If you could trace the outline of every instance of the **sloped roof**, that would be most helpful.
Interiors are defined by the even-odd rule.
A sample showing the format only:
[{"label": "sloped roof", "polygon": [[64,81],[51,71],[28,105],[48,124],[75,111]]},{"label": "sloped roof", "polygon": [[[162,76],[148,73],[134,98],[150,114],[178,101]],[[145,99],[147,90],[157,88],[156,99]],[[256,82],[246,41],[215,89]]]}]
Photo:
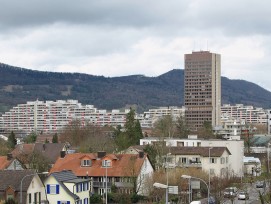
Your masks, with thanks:
[{"label": "sloped roof", "polygon": [[33,144],[22,144],[16,145],[15,149],[12,151],[12,155],[14,158],[18,158],[21,161],[25,163],[26,163],[30,162],[27,160],[29,160],[28,156],[35,152],[37,152],[44,156],[51,164],[55,163],[55,162],[58,158],[60,155],[60,153],[65,146],[67,144],[61,143],[44,143],[46,144],[40,143],[37,143]]},{"label": "sloped roof", "polygon": [[91,176],[98,177],[106,175],[106,169],[108,177],[115,177],[136,176],[139,174],[142,164],[143,166],[144,160],[148,157],[145,154],[143,158],[140,158],[138,154],[107,154],[104,158],[112,158],[111,163],[111,167],[106,168],[102,167],[103,158],[97,158],[97,154],[93,153],[89,153],[90,158],[95,157],[92,161],[92,165],[87,167],[81,167],[81,162],[80,158],[84,155],[88,155],[88,154],[84,153],[75,153],[73,154],[68,154],[63,158],[59,158],[56,162],[52,168],[50,172],[58,172],[64,170],[70,170],[77,176]]},{"label": "sloped roof", "polygon": [[40,143],[35,143],[34,151],[42,153],[43,156],[48,159],[51,164],[55,163],[55,162],[58,158],[60,156],[60,152],[62,151],[65,146],[65,143],[44,143],[46,144]]},{"label": "sloped roof", "polygon": [[252,137],[251,136],[250,141],[253,146],[263,146],[261,147],[267,146],[268,142],[269,144],[271,140],[271,136],[269,135],[256,135]]},{"label": "sloped roof", "polygon": [[79,199],[79,197],[75,194],[70,191],[64,184],[64,182],[71,183],[69,182],[76,183],[80,183],[85,181],[89,181],[89,179],[78,179],[76,175],[74,175],[74,173],[68,170],[64,170],[60,172],[55,172],[51,174],[65,190],[68,194],[69,194],[75,199]]},{"label": "sloped roof", "polygon": [[14,159],[8,160],[7,156],[0,156],[0,170],[4,170],[5,169],[10,165],[13,160]]},{"label": "sloped roof", "polygon": [[3,191],[9,187],[12,187],[16,191],[20,191],[21,180],[27,175],[31,175],[32,176],[27,176],[23,181],[22,189],[24,193],[25,192],[26,192],[34,176],[30,174],[35,174],[35,171],[33,170],[1,170],[0,173],[0,191]]},{"label": "sloped roof", "polygon": [[27,155],[31,154],[34,150],[34,148],[35,144],[19,144],[17,145],[16,145],[15,149],[11,152],[13,157],[17,157],[17,156],[22,154]]},{"label": "sloped roof", "polygon": [[[208,157],[209,155],[209,147],[193,147],[185,146],[183,147],[170,147],[169,150],[170,153],[176,155],[200,155],[204,157]],[[227,147],[211,147],[210,152],[210,156],[213,157],[218,157],[222,156],[222,155],[226,150],[231,156],[231,154]]]}]

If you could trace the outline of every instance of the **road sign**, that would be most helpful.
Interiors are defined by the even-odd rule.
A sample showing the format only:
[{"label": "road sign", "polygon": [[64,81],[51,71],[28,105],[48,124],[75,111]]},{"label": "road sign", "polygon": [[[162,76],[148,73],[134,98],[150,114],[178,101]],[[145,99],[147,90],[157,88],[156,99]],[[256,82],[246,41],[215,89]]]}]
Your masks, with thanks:
[{"label": "road sign", "polygon": [[169,194],[178,194],[178,186],[168,186],[168,190]]}]

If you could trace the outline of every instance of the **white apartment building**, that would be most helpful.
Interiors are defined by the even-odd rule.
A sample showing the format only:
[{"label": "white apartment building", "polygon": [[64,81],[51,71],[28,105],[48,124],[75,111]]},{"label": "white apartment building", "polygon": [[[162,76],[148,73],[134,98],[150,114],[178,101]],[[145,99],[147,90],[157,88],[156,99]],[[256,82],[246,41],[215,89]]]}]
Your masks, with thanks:
[{"label": "white apartment building", "polygon": [[227,119],[231,119],[231,118],[243,120],[247,123],[255,123],[266,124],[267,122],[267,111],[262,108],[259,108],[251,106],[246,106],[242,104],[231,105],[229,104],[224,104],[221,108],[221,118],[225,120]]},{"label": "white apartment building", "polygon": [[0,118],[0,129],[8,132],[12,131],[21,132],[27,134],[34,132],[53,133],[61,131],[66,125],[70,123],[74,120],[80,120],[83,126],[87,123],[92,123],[101,126],[109,125],[110,126],[124,125],[126,120],[126,115],[129,111],[128,109],[124,111],[116,110],[112,110],[110,113],[105,110],[98,110],[92,105],[83,105],[76,100],[67,100],[47,101],[45,102],[36,100],[38,101],[32,101],[25,104],[20,104],[13,108],[9,111],[3,114]]},{"label": "white apartment building", "polygon": [[243,162],[242,164],[244,153],[244,141],[239,139],[237,136],[238,139],[234,140],[234,139],[229,140],[211,139],[206,140],[204,139],[199,138],[195,135],[191,135],[193,136],[188,136],[188,138],[166,138],[162,141],[159,138],[153,137],[146,138],[140,139],[140,145],[151,145],[160,142],[163,142],[167,145],[165,146],[178,147],[186,146],[191,147],[207,147],[211,148],[210,151],[212,151],[212,147],[227,147],[231,155],[229,155],[228,171],[231,175],[235,175],[240,177],[243,176]]},{"label": "white apartment building", "polygon": [[177,120],[178,117],[183,116],[184,116],[185,112],[185,107],[182,107],[170,106],[168,107],[160,107],[156,109],[150,109],[142,114],[138,114],[137,117],[139,120],[142,128],[152,128],[155,122],[161,118],[166,115],[171,115],[173,119],[173,120]]}]

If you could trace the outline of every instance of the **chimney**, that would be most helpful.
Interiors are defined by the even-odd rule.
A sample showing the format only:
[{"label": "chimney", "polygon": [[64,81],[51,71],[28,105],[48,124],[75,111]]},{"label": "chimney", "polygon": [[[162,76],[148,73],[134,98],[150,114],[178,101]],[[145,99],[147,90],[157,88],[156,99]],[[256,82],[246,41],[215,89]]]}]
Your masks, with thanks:
[{"label": "chimney", "polygon": [[8,153],[7,156],[7,160],[11,160],[13,157],[11,153]]},{"label": "chimney", "polygon": [[106,152],[104,151],[98,151],[97,154],[98,158],[100,159],[104,157],[105,155],[106,157]]},{"label": "chimney", "polygon": [[144,158],[144,152],[143,151],[139,151],[139,158]]},{"label": "chimney", "polygon": [[61,151],[60,153],[60,157],[63,158],[65,157],[66,153],[65,151]]}]

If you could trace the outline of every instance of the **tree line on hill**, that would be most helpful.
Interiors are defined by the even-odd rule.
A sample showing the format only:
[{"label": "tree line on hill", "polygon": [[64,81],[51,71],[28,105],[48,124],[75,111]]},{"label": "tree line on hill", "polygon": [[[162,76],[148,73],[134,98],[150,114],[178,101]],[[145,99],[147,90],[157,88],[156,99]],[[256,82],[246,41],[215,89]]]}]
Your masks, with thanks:
[{"label": "tree line on hill", "polygon": [[[156,77],[148,77],[140,75],[136,75],[119,77],[106,77],[75,73],[60,73],[36,71],[17,67],[10,66],[5,64],[0,64],[0,73],[1,77],[0,84],[0,113],[7,111],[13,106],[22,103],[39,99],[44,101],[49,100],[62,100],[73,99],[77,100],[83,104],[91,104],[100,109],[105,109],[109,110],[134,106],[137,112],[142,112],[155,107],[166,106],[181,106],[183,102],[184,71],[180,69],[174,69],[166,73]],[[271,107],[271,93],[257,85],[243,80],[231,80],[222,76],[222,104],[228,103],[232,104],[241,103],[254,106],[267,108]]]}]

